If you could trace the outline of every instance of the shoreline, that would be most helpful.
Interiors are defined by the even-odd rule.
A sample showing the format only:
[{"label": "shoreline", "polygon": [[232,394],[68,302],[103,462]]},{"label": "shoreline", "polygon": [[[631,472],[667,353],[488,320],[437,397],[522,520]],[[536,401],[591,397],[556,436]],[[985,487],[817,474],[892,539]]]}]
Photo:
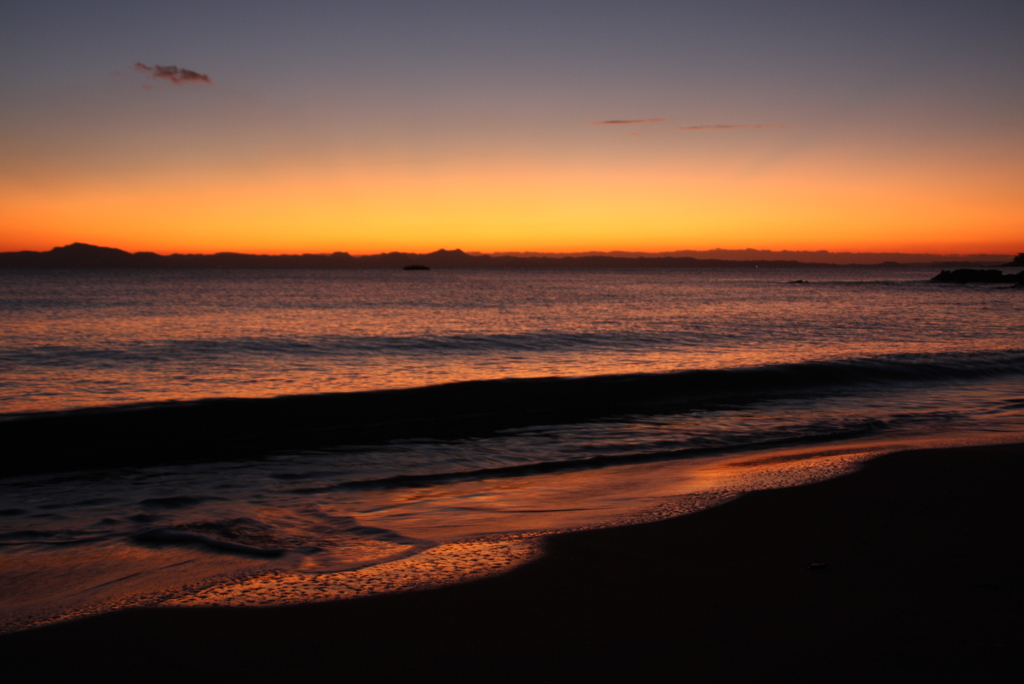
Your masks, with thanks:
[{"label": "shoreline", "polygon": [[433,589],[331,602],[260,608],[167,608],[133,609],[0,636],[0,648],[15,671],[32,672],[33,682],[98,678],[156,681],[245,679],[249,681],[404,681],[424,676],[481,681],[667,680],[730,681],[785,679],[792,681],[862,681],[866,678],[949,678],[955,673],[980,681],[1015,680],[1024,670],[1016,656],[1024,642],[1019,616],[1024,605],[1024,572],[1017,562],[1024,517],[1018,484],[1024,474],[1024,443],[902,451],[870,460],[857,472],[834,479],[786,489],[754,491],[728,503],[688,515],[639,525],[573,532],[548,538],[545,555],[502,575]]}]

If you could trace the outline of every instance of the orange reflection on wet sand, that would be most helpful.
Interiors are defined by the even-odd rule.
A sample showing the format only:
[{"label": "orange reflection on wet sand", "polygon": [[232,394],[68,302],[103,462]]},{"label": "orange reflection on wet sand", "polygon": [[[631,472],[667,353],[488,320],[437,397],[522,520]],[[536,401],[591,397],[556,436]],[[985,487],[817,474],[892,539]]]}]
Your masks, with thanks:
[{"label": "orange reflection on wet sand", "polygon": [[73,548],[60,548],[58,554],[41,544],[27,544],[19,547],[7,546],[0,554],[0,586],[5,587],[0,597],[0,633],[130,606],[158,602],[165,597],[207,587],[217,577],[224,577],[243,569],[254,570],[265,564],[246,558],[224,554],[211,554],[188,548],[149,548],[119,540]]},{"label": "orange reflection on wet sand", "polygon": [[[388,525],[410,536],[430,536],[447,541],[420,553],[398,560],[340,573],[307,574],[276,570],[167,600],[162,605],[185,606],[221,605],[255,606],[341,599],[426,588],[474,579],[506,571],[543,554],[543,538],[554,531],[647,522],[693,512],[723,503],[747,491],[789,486],[837,477],[887,448],[864,445],[858,448],[816,449],[781,449],[740,459],[740,467],[730,465],[737,459],[709,458],[696,461],[623,466],[592,471],[436,486],[397,495],[387,493],[366,495],[364,509],[355,515],[365,524]],[[521,531],[492,534],[487,530],[512,529],[513,520]],[[550,501],[565,501],[564,507],[551,508]]]}]

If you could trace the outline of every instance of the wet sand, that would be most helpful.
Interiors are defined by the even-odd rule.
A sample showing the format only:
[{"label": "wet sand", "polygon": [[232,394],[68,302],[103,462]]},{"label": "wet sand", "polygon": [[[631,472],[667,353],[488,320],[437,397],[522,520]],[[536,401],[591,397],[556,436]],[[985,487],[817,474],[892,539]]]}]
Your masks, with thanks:
[{"label": "wet sand", "polygon": [[792,681],[1019,681],[1024,675],[1024,566],[1021,562],[1024,527],[1024,444],[903,452],[869,462],[862,471],[835,480],[782,490],[760,491],[701,513],[648,524],[567,534],[549,539],[546,556],[504,575],[433,590],[317,604],[269,608],[140,609],[95,617],[0,637],[0,653],[18,681],[266,682],[407,681],[682,681],[705,682]]}]

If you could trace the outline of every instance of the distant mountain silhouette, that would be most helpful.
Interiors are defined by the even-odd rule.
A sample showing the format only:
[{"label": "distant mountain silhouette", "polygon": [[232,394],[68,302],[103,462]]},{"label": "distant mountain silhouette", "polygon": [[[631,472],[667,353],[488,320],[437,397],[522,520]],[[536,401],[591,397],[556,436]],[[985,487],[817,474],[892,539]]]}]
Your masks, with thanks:
[{"label": "distant mountain silhouette", "polygon": [[[363,256],[353,256],[347,253],[287,255],[259,255],[224,252],[210,255],[194,254],[159,255],[151,252],[130,253],[116,248],[100,247],[77,242],[45,252],[24,251],[0,253],[0,267],[13,268],[321,268],[391,268],[400,269],[409,264],[418,264],[433,268],[639,268],[663,267],[668,268],[707,267],[732,268],[776,268],[837,265],[816,260],[807,262],[791,259],[713,259],[663,254],[622,256],[622,253],[579,255],[555,255],[533,254],[517,256],[505,255],[469,254],[459,249],[450,250],[442,249],[426,254],[395,252]],[[997,265],[987,261],[939,261],[927,262],[936,266],[960,266]],[[921,263],[917,258],[907,258],[908,263]],[[887,261],[877,265],[893,265],[901,262]],[[1023,254],[1014,261],[1024,261]],[[1005,260],[1005,256],[993,259]]]},{"label": "distant mountain silhouette", "polygon": [[76,242],[70,245],[54,248],[50,253],[54,262],[63,266],[110,267],[128,266],[138,261],[139,257],[120,249],[101,247]]}]

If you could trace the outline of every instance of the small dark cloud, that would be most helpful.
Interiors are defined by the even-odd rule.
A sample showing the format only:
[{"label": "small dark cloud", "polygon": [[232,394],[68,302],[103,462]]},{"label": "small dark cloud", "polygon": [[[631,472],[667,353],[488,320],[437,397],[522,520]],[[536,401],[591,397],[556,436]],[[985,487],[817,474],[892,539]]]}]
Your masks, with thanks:
[{"label": "small dark cloud", "polygon": [[153,78],[159,78],[168,80],[175,84],[203,82],[208,83],[212,83],[208,75],[199,73],[195,71],[174,66],[166,66],[160,65],[148,66],[140,62],[136,62],[132,68],[137,71],[147,74]]},{"label": "small dark cloud", "polygon": [[785,126],[772,124],[764,125],[735,125],[718,124],[714,125],[701,125],[676,127],[677,130],[719,130],[742,129],[774,129],[785,128]]},{"label": "small dark cloud", "polygon": [[623,120],[609,120],[593,122],[589,125],[624,125],[641,124],[666,122],[668,119],[657,118],[653,119],[645,119]]}]

